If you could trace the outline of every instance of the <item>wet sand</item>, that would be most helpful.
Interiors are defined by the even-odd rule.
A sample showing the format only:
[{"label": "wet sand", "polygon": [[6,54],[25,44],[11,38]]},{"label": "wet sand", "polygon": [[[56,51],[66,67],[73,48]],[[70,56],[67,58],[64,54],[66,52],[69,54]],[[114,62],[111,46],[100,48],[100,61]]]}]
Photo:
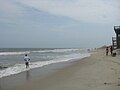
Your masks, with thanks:
[{"label": "wet sand", "polygon": [[[52,73],[46,76],[41,78],[37,77],[37,79],[32,80],[27,82],[27,83],[22,84],[11,89],[12,90],[120,90],[120,56],[112,57],[111,55],[107,56],[105,56],[105,52],[104,49],[99,49],[94,52],[93,53],[90,57],[84,58],[85,59],[75,61],[68,65],[63,68],[52,69],[53,71]],[[30,78],[32,78],[31,76]]]}]

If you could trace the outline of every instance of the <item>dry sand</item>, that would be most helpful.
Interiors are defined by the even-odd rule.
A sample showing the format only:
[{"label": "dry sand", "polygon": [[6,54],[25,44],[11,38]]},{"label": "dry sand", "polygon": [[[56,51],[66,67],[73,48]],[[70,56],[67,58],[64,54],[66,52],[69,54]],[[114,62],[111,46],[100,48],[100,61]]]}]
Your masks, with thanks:
[{"label": "dry sand", "polygon": [[93,54],[91,56],[78,61],[73,62],[73,64],[67,67],[61,69],[51,75],[46,77],[46,78],[39,79],[35,81],[29,83],[15,88],[11,90],[120,90],[120,56],[113,57],[109,55],[110,56],[105,56],[105,51],[102,49],[98,49],[97,51],[93,52]]}]

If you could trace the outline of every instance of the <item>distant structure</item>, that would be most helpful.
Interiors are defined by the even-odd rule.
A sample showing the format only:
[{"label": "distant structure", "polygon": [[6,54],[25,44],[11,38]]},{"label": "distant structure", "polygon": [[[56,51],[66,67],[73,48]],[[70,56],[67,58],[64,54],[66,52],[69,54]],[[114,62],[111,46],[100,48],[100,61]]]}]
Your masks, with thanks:
[{"label": "distant structure", "polygon": [[112,37],[112,42],[113,50],[115,50],[117,48],[116,37]]},{"label": "distant structure", "polygon": [[116,34],[116,37],[112,37],[113,50],[114,49],[120,49],[120,26],[114,26],[114,30]]}]

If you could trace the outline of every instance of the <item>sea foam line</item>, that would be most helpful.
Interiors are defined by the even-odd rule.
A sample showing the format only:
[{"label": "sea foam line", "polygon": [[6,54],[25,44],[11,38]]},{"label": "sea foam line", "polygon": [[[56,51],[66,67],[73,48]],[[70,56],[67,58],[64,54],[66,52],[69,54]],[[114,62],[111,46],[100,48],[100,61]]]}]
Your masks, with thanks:
[{"label": "sea foam line", "polygon": [[82,49],[54,49],[52,50],[44,50],[32,51],[33,52],[40,53],[53,52],[64,52],[77,51]]},{"label": "sea foam line", "polygon": [[31,52],[27,51],[25,52],[0,52],[0,55],[5,55],[3,56],[8,55],[14,55],[27,54]]}]

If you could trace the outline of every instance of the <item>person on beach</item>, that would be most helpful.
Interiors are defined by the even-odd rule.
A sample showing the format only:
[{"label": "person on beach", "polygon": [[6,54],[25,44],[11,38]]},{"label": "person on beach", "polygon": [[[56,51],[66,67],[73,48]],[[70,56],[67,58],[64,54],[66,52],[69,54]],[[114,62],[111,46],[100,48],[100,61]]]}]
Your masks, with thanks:
[{"label": "person on beach", "polygon": [[106,56],[108,56],[109,49],[110,48],[106,47]]},{"label": "person on beach", "polygon": [[113,53],[113,47],[111,45],[110,48],[111,56]]},{"label": "person on beach", "polygon": [[30,59],[28,55],[26,54],[25,53],[24,59],[26,67],[27,68],[29,68]]}]

